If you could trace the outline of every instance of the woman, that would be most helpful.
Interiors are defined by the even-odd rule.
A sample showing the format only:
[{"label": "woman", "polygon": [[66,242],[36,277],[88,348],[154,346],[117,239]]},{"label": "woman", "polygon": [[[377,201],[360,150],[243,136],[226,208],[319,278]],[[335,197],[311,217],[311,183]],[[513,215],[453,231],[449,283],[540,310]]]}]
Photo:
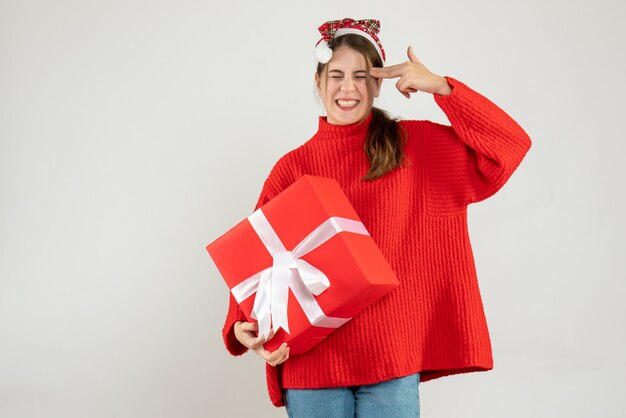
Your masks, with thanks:
[{"label": "woman", "polygon": [[[318,29],[323,37],[318,43],[315,82],[327,115],[319,117],[318,131],[307,142],[280,158],[266,178],[256,209],[266,203],[304,174],[336,178],[369,232],[398,277],[400,286],[335,331],[310,351],[290,358],[286,343],[272,353],[264,349],[256,337],[257,325],[248,322],[232,297],[223,332],[226,348],[235,356],[251,349],[266,360],[268,389],[274,406],[286,406],[289,416],[320,417],[370,416],[383,417],[419,416],[418,383],[454,374],[493,369],[490,339],[479,290],[467,226],[467,205],[489,198],[506,183],[532,144],[524,130],[496,105],[455,78],[431,73],[408,47],[408,62],[383,68],[385,53],[378,37],[379,21],[346,19],[327,22]],[[451,122],[451,126],[424,120],[392,120],[385,112],[372,106],[384,78],[397,79],[396,88],[407,98],[415,92],[430,93]]]}]

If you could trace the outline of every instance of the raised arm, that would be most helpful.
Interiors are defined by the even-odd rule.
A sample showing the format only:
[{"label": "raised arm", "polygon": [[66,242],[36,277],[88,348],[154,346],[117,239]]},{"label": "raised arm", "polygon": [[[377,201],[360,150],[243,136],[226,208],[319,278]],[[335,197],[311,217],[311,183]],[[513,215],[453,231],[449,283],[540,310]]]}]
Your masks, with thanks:
[{"label": "raised arm", "polygon": [[412,47],[407,48],[408,61],[383,68],[370,68],[370,75],[376,78],[398,79],[395,86],[405,97],[410,98],[411,94],[421,92],[430,93],[451,122],[452,126],[429,122],[419,125],[424,143],[426,172],[428,192],[431,213],[443,213],[462,210],[469,204],[489,197],[503,186],[524,157],[531,145],[531,140],[521,127],[505,112],[489,100],[454,78],[433,73],[413,54]]},{"label": "raised arm", "polygon": [[452,77],[444,76],[453,91],[447,95],[433,94],[434,99],[447,116],[452,126],[430,122],[424,131],[426,173],[434,203],[445,211],[446,204],[452,210],[486,199],[498,191],[506,182],[521,162],[531,145],[531,140],[524,130],[506,113],[488,99]]}]

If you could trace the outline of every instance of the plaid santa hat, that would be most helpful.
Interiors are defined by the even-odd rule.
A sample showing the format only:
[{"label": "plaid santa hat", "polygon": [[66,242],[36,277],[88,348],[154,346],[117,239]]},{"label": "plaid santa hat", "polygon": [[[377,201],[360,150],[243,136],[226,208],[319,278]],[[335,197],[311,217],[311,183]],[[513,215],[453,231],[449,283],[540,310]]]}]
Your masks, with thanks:
[{"label": "plaid santa hat", "polygon": [[383,62],[385,61],[385,53],[381,43],[377,35],[380,29],[380,21],[373,19],[368,19],[356,20],[349,18],[338,20],[328,21],[321,25],[318,29],[322,37],[316,44],[315,53],[315,58],[321,63],[326,63],[332,58],[332,51],[329,46],[334,38],[350,33],[361,35],[370,41],[374,46],[380,57]]}]

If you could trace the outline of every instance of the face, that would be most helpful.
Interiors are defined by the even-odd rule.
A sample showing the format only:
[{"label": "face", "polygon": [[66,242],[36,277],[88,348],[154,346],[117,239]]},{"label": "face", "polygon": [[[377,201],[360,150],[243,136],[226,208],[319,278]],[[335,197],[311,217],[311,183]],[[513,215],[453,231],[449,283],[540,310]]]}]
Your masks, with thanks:
[{"label": "face", "polygon": [[367,69],[366,58],[359,52],[346,46],[342,46],[333,51],[332,59],[325,65],[328,72],[327,82],[324,73],[319,78],[315,72],[315,81],[326,110],[328,123],[342,125],[357,123],[366,118],[371,111],[374,98],[378,96],[382,80],[371,77]]}]

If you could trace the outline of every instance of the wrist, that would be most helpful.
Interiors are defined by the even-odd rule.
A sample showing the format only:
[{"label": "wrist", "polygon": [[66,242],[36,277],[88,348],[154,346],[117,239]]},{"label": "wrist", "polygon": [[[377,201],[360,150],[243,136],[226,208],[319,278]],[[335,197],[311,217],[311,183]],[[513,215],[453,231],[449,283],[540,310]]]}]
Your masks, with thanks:
[{"label": "wrist", "polygon": [[434,93],[442,96],[446,96],[451,94],[452,92],[452,88],[445,77],[441,76],[441,87],[438,88]]}]

